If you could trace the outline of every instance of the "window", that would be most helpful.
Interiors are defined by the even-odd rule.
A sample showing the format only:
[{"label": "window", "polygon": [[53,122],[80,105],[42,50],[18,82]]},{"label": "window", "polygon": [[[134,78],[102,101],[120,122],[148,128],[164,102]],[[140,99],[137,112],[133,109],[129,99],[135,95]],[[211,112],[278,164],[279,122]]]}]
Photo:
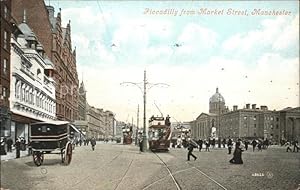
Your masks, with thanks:
[{"label": "window", "polygon": [[39,69],[37,69],[37,76],[40,80],[41,78],[41,70]]},{"label": "window", "polygon": [[6,76],[7,72],[7,61],[8,63],[7,59],[4,59],[3,62],[3,72]]},{"label": "window", "polygon": [[254,128],[256,128],[256,124],[254,124]]},{"label": "window", "polygon": [[273,130],[273,124],[270,125],[271,130]]},{"label": "window", "polygon": [[4,18],[7,19],[8,17],[8,10],[6,5],[4,5]]},{"label": "window", "polygon": [[279,120],[279,118],[277,116],[276,119],[277,123]]},{"label": "window", "polygon": [[247,116],[244,116],[244,120],[247,120]]},{"label": "window", "polygon": [[279,127],[278,123],[277,125],[276,123],[276,129],[280,128]]},{"label": "window", "polygon": [[7,96],[7,92],[5,91],[7,91],[6,87],[3,87],[2,94],[5,99]]},{"label": "window", "polygon": [[247,128],[247,123],[244,123],[244,127]]},{"label": "window", "polygon": [[7,45],[8,34],[7,31],[4,30],[4,47],[3,45],[4,49],[7,49],[8,48]]},{"label": "window", "polygon": [[255,117],[254,115],[253,120],[256,120],[256,116]]},{"label": "window", "polygon": [[271,118],[272,122],[274,118],[273,117],[272,115]]},{"label": "window", "polygon": [[18,100],[20,98],[21,88],[21,82],[19,81],[17,81],[15,85],[15,96]]}]

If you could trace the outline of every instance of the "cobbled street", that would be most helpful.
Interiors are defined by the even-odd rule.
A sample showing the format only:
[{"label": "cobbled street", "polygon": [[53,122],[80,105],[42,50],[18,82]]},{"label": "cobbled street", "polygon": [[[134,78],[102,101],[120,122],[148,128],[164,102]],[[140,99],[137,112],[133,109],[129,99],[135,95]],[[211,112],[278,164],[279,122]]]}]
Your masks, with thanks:
[{"label": "cobbled street", "polygon": [[[68,166],[61,164],[60,155],[45,155],[45,159],[43,165],[39,167],[35,166],[31,156],[5,161],[1,161],[1,188],[13,190],[24,189],[36,190],[45,189],[101,189],[105,190],[116,189],[120,190],[137,189],[185,189],[189,190],[214,189],[230,189],[234,190],[241,189],[246,189],[295,190],[300,188],[300,153],[286,152],[284,147],[280,147],[274,146],[260,152],[252,152],[251,148],[243,153],[244,165],[233,165],[228,162],[232,156],[227,154],[227,149],[219,148],[212,149],[211,152],[200,152],[195,148],[194,153],[199,159],[186,162],[187,149],[170,149],[170,151],[165,153],[161,152],[155,154],[151,152],[140,153],[135,145],[108,144],[98,143],[96,146],[96,151],[92,151],[90,146],[75,147],[71,164]],[[172,178],[172,177],[179,183],[177,187]],[[172,176],[167,171],[166,165],[172,174]],[[165,162],[166,166],[162,163]]]}]

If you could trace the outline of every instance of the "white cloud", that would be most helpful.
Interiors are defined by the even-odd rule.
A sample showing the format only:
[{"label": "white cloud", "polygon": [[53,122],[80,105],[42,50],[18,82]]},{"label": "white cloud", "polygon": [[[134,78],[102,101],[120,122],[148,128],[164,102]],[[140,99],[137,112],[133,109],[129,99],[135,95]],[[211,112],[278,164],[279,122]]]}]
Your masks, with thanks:
[{"label": "white cloud", "polygon": [[285,27],[273,44],[273,48],[276,49],[281,50],[279,49],[284,49],[289,47],[291,43],[297,43],[299,46],[298,41],[299,43],[299,15],[297,15],[288,26]]},{"label": "white cloud", "polygon": [[253,30],[246,33],[239,33],[234,35],[228,39],[224,41],[222,45],[223,49],[230,51],[238,50],[244,53],[260,48],[269,46],[277,50],[281,50],[287,48],[293,44],[298,43],[299,39],[299,34],[298,36],[299,28],[299,16],[297,15],[292,19],[288,17],[279,16],[274,19],[268,19],[262,20],[260,26],[259,24],[259,29]]},{"label": "white cloud", "polygon": [[194,53],[198,51],[210,49],[216,45],[217,41],[217,33],[209,29],[197,24],[193,23],[190,23],[186,25],[181,34],[178,38],[178,42],[183,45],[179,50],[180,53],[187,54]]}]

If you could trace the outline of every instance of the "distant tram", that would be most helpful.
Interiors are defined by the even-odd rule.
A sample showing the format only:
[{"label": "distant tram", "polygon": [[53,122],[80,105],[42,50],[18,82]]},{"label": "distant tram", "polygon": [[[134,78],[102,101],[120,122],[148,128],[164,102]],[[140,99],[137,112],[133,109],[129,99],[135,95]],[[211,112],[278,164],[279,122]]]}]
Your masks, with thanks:
[{"label": "distant tram", "polygon": [[170,146],[171,134],[171,127],[170,118],[168,115],[166,118],[162,117],[156,117],[152,116],[149,121],[149,132],[148,130],[149,138],[149,146],[150,150],[155,151],[168,151]]},{"label": "distant tram", "polygon": [[132,144],[132,129],[131,125],[130,127],[126,125],[122,128],[123,136],[123,144]]}]

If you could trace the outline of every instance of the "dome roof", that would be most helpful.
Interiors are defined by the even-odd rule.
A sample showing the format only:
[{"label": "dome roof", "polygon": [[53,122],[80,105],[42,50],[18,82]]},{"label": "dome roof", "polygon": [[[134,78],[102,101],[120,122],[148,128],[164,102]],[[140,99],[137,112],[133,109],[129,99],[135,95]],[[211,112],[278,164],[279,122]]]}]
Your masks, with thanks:
[{"label": "dome roof", "polygon": [[218,88],[216,88],[216,92],[209,100],[209,102],[218,102],[216,103],[220,102],[224,102],[225,104],[225,100],[223,96],[218,92]]}]

